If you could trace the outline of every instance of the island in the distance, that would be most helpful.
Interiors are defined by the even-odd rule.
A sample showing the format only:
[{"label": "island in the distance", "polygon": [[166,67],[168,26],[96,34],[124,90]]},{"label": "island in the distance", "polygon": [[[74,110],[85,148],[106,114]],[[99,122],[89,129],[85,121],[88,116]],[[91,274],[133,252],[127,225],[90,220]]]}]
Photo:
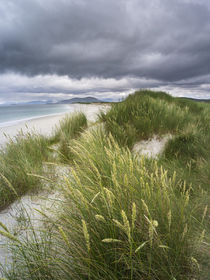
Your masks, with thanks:
[{"label": "island in the distance", "polygon": [[57,103],[61,104],[67,104],[82,103],[102,103],[104,102],[96,98],[88,96],[89,97],[80,98],[78,97],[65,100],[62,100]]}]

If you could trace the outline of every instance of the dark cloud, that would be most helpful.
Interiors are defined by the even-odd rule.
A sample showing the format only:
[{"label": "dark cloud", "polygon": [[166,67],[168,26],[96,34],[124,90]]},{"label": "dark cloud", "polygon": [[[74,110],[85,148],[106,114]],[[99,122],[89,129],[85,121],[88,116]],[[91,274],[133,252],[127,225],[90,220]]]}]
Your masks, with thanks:
[{"label": "dark cloud", "polygon": [[[113,87],[111,91],[126,90],[140,86],[154,87],[163,86],[193,88],[201,89],[202,84],[209,84],[206,78],[210,71],[210,2],[206,0],[117,0],[58,0],[1,0],[0,5],[0,73],[17,73],[24,76],[50,75],[63,76],[67,75],[72,79],[77,79],[97,77],[103,80],[111,78],[120,81],[125,78],[129,80],[126,86]],[[63,93],[73,92],[71,88],[67,89],[60,87],[42,86],[36,85],[35,89],[30,89],[30,92],[55,92],[61,89]],[[94,85],[86,91],[104,92],[109,88],[107,84],[100,89]],[[28,92],[30,83],[19,87],[15,87],[14,92]],[[79,89],[73,93],[81,93]],[[141,80],[147,79],[148,83]]]}]

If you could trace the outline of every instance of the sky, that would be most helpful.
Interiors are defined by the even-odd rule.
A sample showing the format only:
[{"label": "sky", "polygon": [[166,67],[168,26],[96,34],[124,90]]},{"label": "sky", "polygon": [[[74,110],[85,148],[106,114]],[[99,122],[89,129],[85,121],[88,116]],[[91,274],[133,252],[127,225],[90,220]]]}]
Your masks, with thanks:
[{"label": "sky", "polygon": [[86,0],[0,0],[0,103],[39,100],[60,100],[75,97],[93,96],[102,99],[110,99],[119,100],[138,89],[147,88],[165,91],[175,96],[181,96],[210,99],[210,0]]}]

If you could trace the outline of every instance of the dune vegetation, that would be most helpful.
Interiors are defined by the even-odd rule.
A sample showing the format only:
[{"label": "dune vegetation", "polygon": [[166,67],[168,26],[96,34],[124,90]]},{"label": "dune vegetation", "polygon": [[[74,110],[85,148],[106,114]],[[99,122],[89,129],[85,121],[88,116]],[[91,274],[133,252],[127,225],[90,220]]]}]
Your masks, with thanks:
[{"label": "dune vegetation", "polygon": [[83,112],[79,112],[72,115],[66,115],[60,122],[59,126],[57,127],[56,127],[54,135],[50,138],[50,143],[54,143],[59,145],[59,152],[61,161],[65,162],[69,160],[70,156],[69,149],[70,141],[75,138],[86,128],[87,128],[87,119]]},{"label": "dune vegetation", "polygon": [[43,166],[42,162],[47,160],[49,155],[48,146],[48,141],[43,136],[33,133],[29,133],[25,134],[21,133],[13,139],[9,139],[4,149],[0,150],[0,209],[3,208],[12,202],[20,196],[29,191],[34,191],[41,180],[37,177],[28,174],[35,174],[44,175]]},{"label": "dune vegetation", "polygon": [[43,185],[40,179],[44,176],[49,176],[44,167],[43,163],[52,160],[52,144],[58,144],[58,149],[61,161],[65,161],[67,153],[65,153],[69,141],[77,137],[82,130],[87,126],[87,119],[83,113],[76,113],[72,116],[66,115],[55,129],[54,135],[49,138],[33,133],[24,134],[21,132],[13,139],[9,139],[4,149],[0,150],[0,209],[4,208],[16,199],[27,192],[40,190]]},{"label": "dune vegetation", "polygon": [[[43,175],[43,161],[52,161],[59,166],[63,161],[72,171],[60,182],[56,180],[50,184],[59,192],[62,199],[59,203],[59,210],[55,213],[41,212],[43,219],[38,231],[31,226],[24,229],[24,234],[16,236],[3,225],[0,233],[10,240],[8,247],[13,260],[12,264],[1,268],[2,276],[9,280],[86,279],[96,280],[103,279],[181,280],[198,279],[209,279],[210,228],[208,206],[210,199],[210,104],[200,103],[182,98],[174,98],[165,93],[144,90],[131,95],[123,101],[113,105],[107,113],[100,113],[97,124],[87,129],[87,120],[83,114],[79,114],[65,118],[50,139],[33,135],[21,137],[9,142],[5,150],[1,152],[0,159],[1,178],[0,185],[2,194],[6,189],[7,200],[14,196],[14,191],[21,195],[38,184],[27,174],[32,173]],[[168,141],[162,154],[156,159],[149,158],[134,154],[131,149],[136,142],[147,139],[156,135],[160,138],[166,134],[171,134],[172,138]],[[13,157],[17,150],[25,155]],[[12,166],[19,166],[18,170],[9,168]],[[33,157],[33,150],[40,152]],[[27,146],[28,140],[30,144],[29,152]],[[19,158],[23,160],[22,166]],[[49,176],[45,171],[44,176]]]}]

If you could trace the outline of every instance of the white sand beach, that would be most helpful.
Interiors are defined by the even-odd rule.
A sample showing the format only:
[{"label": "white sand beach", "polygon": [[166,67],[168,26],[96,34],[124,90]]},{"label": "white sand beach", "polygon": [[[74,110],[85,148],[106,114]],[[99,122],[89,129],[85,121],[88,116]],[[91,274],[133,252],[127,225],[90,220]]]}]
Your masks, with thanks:
[{"label": "white sand beach", "polygon": [[[8,137],[13,137],[18,134],[18,133],[21,129],[24,133],[28,132],[35,131],[44,135],[47,136],[51,134],[54,127],[59,124],[59,122],[68,112],[63,113],[55,115],[51,115],[30,120],[21,122],[15,125],[4,127],[0,127],[0,146],[2,146],[8,141]],[[69,113],[76,112],[81,112],[85,113],[86,116],[89,121],[95,121],[97,118],[98,113],[102,110],[106,110],[107,109],[109,105],[93,104],[70,104],[69,106]]]},{"label": "white sand beach", "polygon": [[[36,226],[39,227],[41,219],[40,213],[39,213],[33,209],[46,210],[55,206],[56,202],[60,199],[58,193],[42,193],[42,192],[38,195],[26,195],[22,197],[18,200],[13,203],[7,208],[0,212],[0,221],[4,224],[13,232],[19,232],[19,234],[23,234],[20,228],[18,221],[18,216],[25,213],[27,217],[30,217],[30,220],[34,227]],[[61,114],[42,117],[38,118],[27,121],[21,122],[16,125],[5,127],[0,128],[0,145],[2,148],[8,140],[5,134],[12,138],[21,130],[24,132],[36,131],[46,136],[50,135],[52,132],[54,127],[59,124],[59,121],[69,112]],[[71,104],[69,113],[76,112],[84,112],[89,122],[90,121],[96,121],[98,115],[100,111],[106,111],[109,107],[109,105],[89,104]],[[7,244],[7,240],[4,236],[0,236],[0,263],[5,265],[11,263],[11,256],[5,245]],[[57,168],[58,172],[63,172],[61,168]]]}]

